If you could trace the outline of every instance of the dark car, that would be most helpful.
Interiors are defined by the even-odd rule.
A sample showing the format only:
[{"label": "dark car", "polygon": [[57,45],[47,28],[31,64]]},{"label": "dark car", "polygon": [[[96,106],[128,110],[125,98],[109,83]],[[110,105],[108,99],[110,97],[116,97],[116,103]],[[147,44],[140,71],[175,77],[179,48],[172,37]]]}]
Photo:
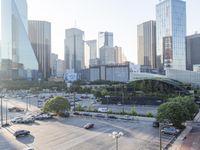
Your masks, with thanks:
[{"label": "dark car", "polygon": [[22,136],[26,136],[30,134],[30,131],[24,130],[19,130],[15,132],[14,135],[16,137]]},{"label": "dark car", "polygon": [[85,125],[84,126],[85,129],[89,129],[94,127],[94,124],[92,123],[88,123]]},{"label": "dark car", "polygon": [[72,114],[77,115],[82,115],[78,112],[75,112]]},{"label": "dark car", "polygon": [[117,119],[117,117],[115,116],[108,116],[108,118],[113,119]]},{"label": "dark car", "polygon": [[159,122],[158,121],[154,121],[152,125],[153,127],[158,128],[159,126]]}]

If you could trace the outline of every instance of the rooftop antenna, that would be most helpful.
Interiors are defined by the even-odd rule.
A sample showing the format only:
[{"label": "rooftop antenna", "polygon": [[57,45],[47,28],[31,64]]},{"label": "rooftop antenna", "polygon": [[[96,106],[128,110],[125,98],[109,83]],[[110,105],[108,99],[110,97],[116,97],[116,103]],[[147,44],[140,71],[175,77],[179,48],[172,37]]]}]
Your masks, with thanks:
[{"label": "rooftop antenna", "polygon": [[75,19],[74,24],[74,28],[78,27],[77,26],[77,21]]}]

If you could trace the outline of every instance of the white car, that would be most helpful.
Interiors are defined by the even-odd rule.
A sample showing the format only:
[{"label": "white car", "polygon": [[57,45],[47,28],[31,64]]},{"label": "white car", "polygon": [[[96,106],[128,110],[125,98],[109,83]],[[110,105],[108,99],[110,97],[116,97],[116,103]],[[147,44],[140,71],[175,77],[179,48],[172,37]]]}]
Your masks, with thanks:
[{"label": "white car", "polygon": [[98,108],[99,113],[100,112],[104,112],[104,113],[108,112],[108,109],[106,108]]}]

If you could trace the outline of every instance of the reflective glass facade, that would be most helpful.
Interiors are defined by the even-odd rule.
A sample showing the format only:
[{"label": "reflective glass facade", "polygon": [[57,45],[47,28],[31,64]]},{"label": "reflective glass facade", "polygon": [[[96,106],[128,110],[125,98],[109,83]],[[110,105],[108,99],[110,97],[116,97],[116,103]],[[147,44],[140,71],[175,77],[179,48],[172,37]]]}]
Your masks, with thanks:
[{"label": "reflective glass facade", "polygon": [[1,16],[2,22],[2,45],[1,56],[2,60],[7,59],[12,60],[12,62],[18,64],[22,64],[24,68],[25,69],[38,70],[38,63],[35,55],[29,40],[28,33],[27,9],[27,5],[26,0],[1,0],[2,3],[1,8],[2,14],[1,12],[2,18]]},{"label": "reflective glass facade", "polygon": [[108,46],[113,47],[113,33],[111,32],[99,32],[98,39],[98,43],[99,41],[98,45],[99,49],[104,46]]},{"label": "reflective glass facade", "polygon": [[65,47],[65,69],[74,70],[76,73],[85,67],[84,58],[84,32],[80,30],[75,28],[70,28],[72,29],[67,29],[65,32],[65,39],[64,43]]},{"label": "reflective glass facade", "polygon": [[157,53],[156,64],[158,68],[171,68],[175,69],[184,70],[186,69],[186,55],[185,48],[186,26],[186,2],[181,0],[165,0],[156,5],[156,24],[157,32],[156,30]]},{"label": "reflective glass facade", "polygon": [[51,45],[51,23],[49,22],[43,21],[29,20],[28,24],[28,28],[29,38],[33,49],[39,64],[39,71],[43,74],[43,78],[47,80],[50,76],[50,63]]}]

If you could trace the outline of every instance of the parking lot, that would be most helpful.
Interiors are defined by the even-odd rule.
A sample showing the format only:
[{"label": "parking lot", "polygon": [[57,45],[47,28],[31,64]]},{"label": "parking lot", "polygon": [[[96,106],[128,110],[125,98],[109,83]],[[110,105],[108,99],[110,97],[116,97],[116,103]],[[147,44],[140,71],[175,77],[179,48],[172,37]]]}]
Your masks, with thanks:
[{"label": "parking lot", "polygon": [[[36,121],[35,123],[27,125],[23,124],[15,124],[2,130],[2,136],[8,144],[0,145],[5,149],[9,149],[13,150],[13,146],[17,149],[22,149],[26,147],[34,147],[34,149],[43,150],[81,150],[79,149],[86,150],[115,150],[115,140],[108,135],[114,131],[120,131],[125,134],[119,140],[119,150],[154,150],[159,148],[159,138],[158,129],[152,127],[152,122],[148,121],[125,121],[113,119],[107,119],[95,118],[80,116],[75,117],[65,118],[56,118],[51,120],[43,121]],[[14,131],[21,129],[29,130],[31,133],[31,135],[26,137],[21,137],[17,139],[13,136]],[[94,128],[87,130],[82,127],[89,122],[94,123]],[[163,135],[163,145],[166,145],[169,140],[170,140],[171,136]]]}]

